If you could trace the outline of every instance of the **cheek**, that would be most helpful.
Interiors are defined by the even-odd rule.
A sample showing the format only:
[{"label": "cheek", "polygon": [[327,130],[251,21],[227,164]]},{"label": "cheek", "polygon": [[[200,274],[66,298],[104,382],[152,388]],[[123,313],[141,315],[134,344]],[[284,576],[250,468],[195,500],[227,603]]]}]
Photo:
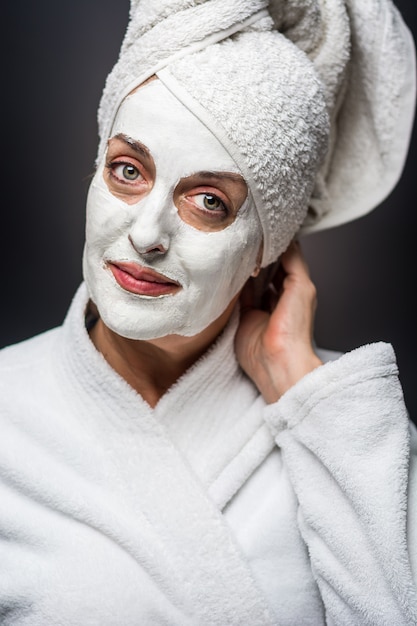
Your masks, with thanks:
[{"label": "cheek", "polygon": [[212,291],[232,285],[235,291],[241,288],[254,269],[262,238],[260,229],[256,217],[251,218],[243,217],[222,231],[207,233],[194,229],[186,224],[182,224],[178,234],[176,251],[182,265],[196,282],[196,285],[209,286]]},{"label": "cheek", "polygon": [[86,208],[86,241],[89,246],[107,245],[117,239],[129,226],[131,222],[131,217],[132,207],[116,198],[110,193],[102,180],[94,178],[91,184],[88,193]]}]

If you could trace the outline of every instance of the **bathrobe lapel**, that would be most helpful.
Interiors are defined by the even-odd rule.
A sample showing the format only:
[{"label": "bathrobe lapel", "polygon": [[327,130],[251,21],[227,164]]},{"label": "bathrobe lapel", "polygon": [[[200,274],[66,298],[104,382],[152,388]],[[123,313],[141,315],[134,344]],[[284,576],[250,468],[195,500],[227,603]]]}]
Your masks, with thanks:
[{"label": "bathrobe lapel", "polygon": [[[185,456],[172,441],[158,414],[169,409],[179,409],[181,393],[175,389],[166,406],[154,411],[115,373],[95,350],[79,320],[82,301],[75,302],[66,321],[64,346],[60,356],[67,393],[77,405],[75,413],[80,424],[95,441],[100,454],[106,488],[114,492],[114,509],[110,515],[96,506],[93,514],[89,512],[89,524],[94,518],[99,528],[114,518],[114,527],[106,530],[127,548],[142,567],[155,579],[181,615],[179,623],[220,625],[249,623],[253,626],[275,623],[265,600],[256,584],[249,567],[219,508],[209,494],[203,475],[198,476]],[[243,463],[243,471],[232,470],[233,488],[228,487],[231,495],[244,481],[251,465],[257,465],[268,452],[272,444],[255,420],[247,431],[247,445],[254,437],[256,453],[249,463]],[[230,466],[238,462],[234,451],[230,460],[223,454],[214,482],[221,485],[223,470],[230,474]],[[135,528],[133,538],[131,534],[132,521]]]}]

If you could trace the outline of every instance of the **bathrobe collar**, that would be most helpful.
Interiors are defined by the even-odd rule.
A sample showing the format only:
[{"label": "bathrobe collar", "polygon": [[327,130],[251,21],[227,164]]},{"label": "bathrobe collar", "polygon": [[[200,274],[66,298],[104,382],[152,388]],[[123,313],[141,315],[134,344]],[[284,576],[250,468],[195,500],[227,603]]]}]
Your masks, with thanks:
[{"label": "bathrobe collar", "polygon": [[[147,536],[152,543],[153,556],[168,580],[175,576],[174,587],[188,586],[189,592],[178,596],[185,605],[182,610],[202,624],[239,624],[264,625],[274,623],[269,608],[220,510],[274,447],[273,440],[262,420],[258,395],[249,381],[243,394],[246,408],[235,422],[225,406],[225,426],[222,431],[223,445],[218,434],[223,419],[213,404],[205,404],[217,385],[223,386],[228,376],[231,387],[243,377],[234,358],[232,343],[237,324],[237,314],[214,346],[167,393],[154,410],[111,368],[89,339],[84,320],[88,299],[86,287],[83,283],[76,293],[64,324],[63,339],[57,360],[65,377],[65,387],[83,422],[96,439],[98,445],[106,445],[112,481],[117,480],[129,506],[138,511],[137,519],[146,542]],[[210,455],[204,454],[204,437],[210,450],[214,451],[218,442],[220,451],[210,464]],[[187,441],[187,421],[191,425],[191,407],[193,407],[196,422]],[[132,474],[136,477],[133,487],[130,483]],[[210,417],[215,427],[206,423]]]}]

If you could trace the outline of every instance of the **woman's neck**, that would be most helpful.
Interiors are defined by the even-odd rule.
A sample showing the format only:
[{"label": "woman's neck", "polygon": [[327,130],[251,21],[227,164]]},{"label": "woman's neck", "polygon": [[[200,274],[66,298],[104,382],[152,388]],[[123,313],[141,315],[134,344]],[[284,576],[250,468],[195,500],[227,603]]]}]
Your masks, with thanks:
[{"label": "woman's neck", "polygon": [[158,401],[164,394],[209,347],[215,340],[225,327],[230,317],[237,299],[237,296],[232,301],[222,315],[200,333],[191,337],[185,337],[178,335],[173,335],[151,340],[136,340],[128,339],[116,334],[106,326],[100,318],[90,331],[90,337],[96,348],[100,352],[115,371],[126,380],[130,386],[134,388],[151,407],[155,407]]}]

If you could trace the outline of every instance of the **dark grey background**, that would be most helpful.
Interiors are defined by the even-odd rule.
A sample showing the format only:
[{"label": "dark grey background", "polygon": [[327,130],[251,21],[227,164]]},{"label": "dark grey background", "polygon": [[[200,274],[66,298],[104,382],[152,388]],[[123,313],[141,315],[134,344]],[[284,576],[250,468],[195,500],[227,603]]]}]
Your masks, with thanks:
[{"label": "dark grey background", "polygon": [[[81,260],[84,236],[84,210],[87,187],[93,170],[97,144],[96,111],[106,76],[116,60],[128,17],[128,0],[75,0],[65,3],[22,0],[18,3],[7,2],[2,8],[3,34],[2,74],[3,188],[1,236],[2,246],[2,288],[0,346],[17,342],[61,323],[73,295],[81,280]],[[375,340],[390,341],[396,349],[407,406],[415,422],[417,414],[416,364],[417,339],[415,304],[416,218],[416,130],[402,178],[387,200],[370,214],[352,223],[304,239],[304,246],[318,290],[316,338],[320,346],[345,351]],[[399,0],[397,4],[415,37],[417,32],[415,0]]]}]

